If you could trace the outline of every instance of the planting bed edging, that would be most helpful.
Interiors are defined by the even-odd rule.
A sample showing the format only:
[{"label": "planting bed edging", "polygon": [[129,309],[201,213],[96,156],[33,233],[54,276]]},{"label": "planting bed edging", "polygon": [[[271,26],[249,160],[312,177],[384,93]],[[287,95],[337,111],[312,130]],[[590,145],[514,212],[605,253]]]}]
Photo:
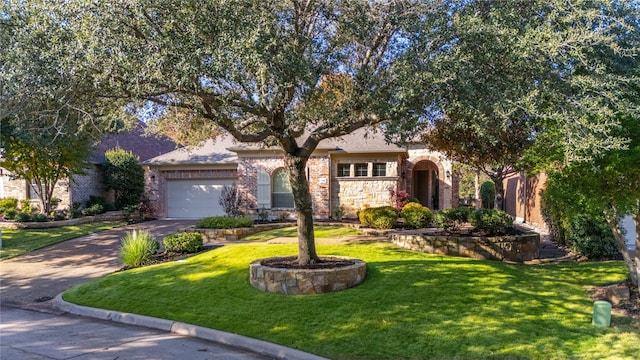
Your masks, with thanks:
[{"label": "planting bed edging", "polygon": [[473,237],[434,235],[408,234],[395,234],[391,235],[391,241],[397,245],[409,249],[434,254],[468,257],[478,259],[520,262],[529,261],[538,258],[540,247],[540,236],[536,233],[526,233],[521,235],[486,237]]},{"label": "planting bed edging", "polygon": [[197,232],[201,234],[205,243],[212,240],[221,240],[232,241],[239,240],[244,237],[260,232],[275,229],[294,226],[296,224],[286,223],[277,223],[273,224],[257,224],[251,227],[238,228],[232,229],[211,229],[197,228],[186,230],[192,232]]},{"label": "planting bed edging", "polygon": [[262,261],[268,259],[261,259],[253,261],[249,266],[250,272],[250,283],[257,289],[264,292],[279,293],[289,295],[307,295],[341,291],[355,286],[361,283],[366,278],[366,263],[358,259],[349,258],[349,260],[355,261],[353,265],[328,269],[291,269],[270,267],[262,265]]},{"label": "planting bed edging", "polygon": [[0,228],[5,229],[35,229],[54,228],[66,226],[70,226],[88,223],[107,221],[122,221],[126,220],[126,215],[121,211],[113,211],[93,216],[83,216],[83,217],[66,220],[39,222],[0,222]]}]

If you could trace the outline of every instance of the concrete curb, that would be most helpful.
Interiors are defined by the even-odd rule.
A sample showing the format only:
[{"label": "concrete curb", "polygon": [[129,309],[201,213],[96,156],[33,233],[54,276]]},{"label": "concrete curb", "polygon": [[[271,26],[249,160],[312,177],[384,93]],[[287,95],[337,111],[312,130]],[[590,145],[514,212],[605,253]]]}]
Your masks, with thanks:
[{"label": "concrete curb", "polygon": [[52,306],[56,309],[71,314],[132,325],[145,327],[214,342],[278,359],[289,360],[329,360],[324,358],[298,350],[252,338],[217,330],[174,321],[127,313],[101,309],[77,305],[64,301],[60,293],[52,301]]}]

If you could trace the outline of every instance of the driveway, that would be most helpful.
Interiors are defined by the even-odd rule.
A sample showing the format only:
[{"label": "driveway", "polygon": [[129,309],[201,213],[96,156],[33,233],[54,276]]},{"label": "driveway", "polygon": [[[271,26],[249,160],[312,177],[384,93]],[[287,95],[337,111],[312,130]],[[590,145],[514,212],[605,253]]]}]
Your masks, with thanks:
[{"label": "driveway", "polygon": [[51,300],[58,294],[74,286],[120,269],[119,249],[120,239],[129,231],[136,229],[143,229],[148,230],[159,240],[171,233],[192,227],[196,222],[185,220],[157,220],[127,226],[81,237],[38,250],[15,258],[0,262],[0,285],[1,301],[3,305],[17,306],[22,308],[51,309]]}]

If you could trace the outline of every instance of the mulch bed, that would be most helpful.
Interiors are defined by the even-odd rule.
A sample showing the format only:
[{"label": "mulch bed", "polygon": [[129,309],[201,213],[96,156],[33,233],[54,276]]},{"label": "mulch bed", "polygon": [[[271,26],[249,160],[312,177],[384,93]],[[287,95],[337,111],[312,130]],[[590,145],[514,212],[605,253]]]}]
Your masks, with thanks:
[{"label": "mulch bed", "polygon": [[[628,287],[630,291],[630,297],[628,300],[624,300],[617,303],[612,302],[612,313],[618,315],[625,316],[640,320],[640,294],[637,287],[633,286],[630,282],[624,282],[619,284],[611,284],[614,285],[624,285]],[[605,286],[595,287],[589,290],[589,294],[592,300],[595,301],[600,300],[609,301],[607,294],[607,289],[610,285]]]},{"label": "mulch bed", "polygon": [[354,260],[351,260],[333,257],[321,257],[319,262],[314,263],[302,266],[297,262],[297,257],[292,256],[290,257],[282,257],[266,259],[261,262],[261,265],[274,268],[295,269],[327,269],[345,267],[355,264]]}]

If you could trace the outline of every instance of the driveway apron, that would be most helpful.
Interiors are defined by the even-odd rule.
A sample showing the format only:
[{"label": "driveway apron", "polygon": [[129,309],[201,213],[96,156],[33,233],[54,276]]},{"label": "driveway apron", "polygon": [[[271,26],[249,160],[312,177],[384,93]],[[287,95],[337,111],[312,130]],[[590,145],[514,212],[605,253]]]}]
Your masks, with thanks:
[{"label": "driveway apron", "polygon": [[73,286],[121,269],[119,254],[120,239],[129,231],[143,229],[148,231],[159,240],[170,233],[192,227],[195,222],[183,220],[156,220],[130,225],[120,228],[84,236],[41,249],[15,258],[0,262],[0,300],[3,305],[17,306],[22,308],[51,309],[50,300],[60,293]]}]

